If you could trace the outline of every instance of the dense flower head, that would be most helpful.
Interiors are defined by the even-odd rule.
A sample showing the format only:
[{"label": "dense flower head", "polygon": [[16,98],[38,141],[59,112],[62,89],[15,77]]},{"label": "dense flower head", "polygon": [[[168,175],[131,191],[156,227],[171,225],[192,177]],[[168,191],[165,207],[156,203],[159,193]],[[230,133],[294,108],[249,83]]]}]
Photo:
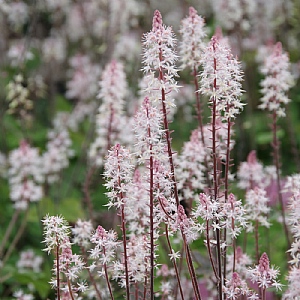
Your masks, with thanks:
[{"label": "dense flower head", "polygon": [[64,115],[57,115],[54,121],[54,128],[48,131],[48,141],[46,145],[46,150],[43,154],[42,158],[43,164],[43,173],[45,174],[45,178],[49,183],[53,183],[59,180],[59,175],[61,171],[69,166],[69,160],[74,154],[73,150],[71,149],[72,143],[69,132],[65,124],[61,123],[60,119]]},{"label": "dense flower head", "polygon": [[133,172],[134,167],[132,163],[132,158],[130,152],[124,147],[119,144],[117,144],[110,149],[106,158],[104,175],[107,180],[105,185],[108,190],[111,190],[106,194],[110,198],[109,207],[114,206],[118,208],[124,203],[125,197],[124,193],[126,192],[127,186],[132,180]]},{"label": "dense flower head", "polygon": [[229,48],[222,44],[216,36],[213,36],[210,42],[204,51],[201,59],[201,63],[203,67],[203,70],[200,74],[200,83],[201,87],[199,91],[203,94],[209,96],[209,101],[211,105],[215,104],[218,112],[220,112],[226,120],[229,118],[235,118],[243,108],[244,104],[241,102],[240,98],[242,94],[242,71],[239,63],[236,58],[233,57]]},{"label": "dense flower head", "polygon": [[252,292],[248,287],[246,281],[240,278],[239,274],[235,271],[232,275],[230,280],[227,280],[226,284],[223,288],[225,293],[227,297],[227,299],[230,299],[237,300],[244,296],[251,296],[251,298],[246,297],[248,298],[246,299],[259,299],[259,297]]},{"label": "dense flower head", "polygon": [[64,242],[68,240],[69,240],[70,228],[69,224],[68,223],[63,217],[59,216],[51,216],[47,215],[42,221],[42,222],[44,226],[44,234],[45,238],[43,242],[46,244],[46,248],[43,250],[48,252],[48,254],[53,250],[54,250],[61,245],[63,245],[67,246],[68,245]]},{"label": "dense flower head", "polygon": [[31,271],[37,273],[41,271],[41,265],[43,261],[43,258],[40,256],[35,254],[33,250],[32,249],[28,249],[28,250],[23,251],[20,253],[20,257],[17,263],[18,272],[22,272],[20,273]]},{"label": "dense flower head", "polygon": [[90,220],[86,221],[82,221],[80,218],[76,223],[74,228],[71,229],[74,236],[74,240],[73,238],[74,243],[79,245],[85,248],[89,245],[90,245],[90,237],[92,233],[93,229],[92,223]]},{"label": "dense flower head", "polygon": [[162,128],[162,117],[161,113],[157,107],[153,106],[148,97],[145,98],[139,110],[135,115],[134,120],[134,128],[136,140],[135,148],[139,157],[139,162],[143,163],[149,159],[151,154],[154,157],[159,157],[163,151],[164,147],[164,143],[162,139],[164,135],[164,131]]},{"label": "dense flower head", "polygon": [[260,258],[259,260],[259,264],[257,265],[253,268],[249,268],[248,271],[248,277],[249,277],[251,281],[257,283],[260,288],[266,289],[270,287],[276,287],[276,289],[281,289],[282,285],[278,282],[276,280],[279,274],[279,270],[272,267],[270,267],[270,262],[267,254],[263,253]]},{"label": "dense flower head", "polygon": [[246,197],[246,201],[245,208],[247,213],[247,218],[250,223],[247,228],[247,231],[252,231],[253,227],[251,226],[251,222],[256,221],[258,221],[260,225],[269,228],[270,224],[268,220],[268,214],[270,210],[268,206],[269,199],[266,196],[266,191],[260,188],[256,187],[255,188],[248,191],[247,190]]},{"label": "dense flower head", "polygon": [[107,151],[114,144],[121,141],[122,137],[120,133],[123,127],[126,127],[126,120],[123,113],[124,107],[124,101],[127,91],[127,84],[123,64],[113,59],[111,62],[107,64],[103,72],[101,80],[99,84],[100,86],[100,90],[98,97],[103,101],[99,107],[98,113],[96,117],[96,137],[90,148],[89,156],[98,166],[102,166],[104,157]]},{"label": "dense flower head", "polygon": [[206,37],[205,26],[205,22],[203,18],[197,14],[197,11],[193,7],[189,7],[189,16],[185,18],[181,21],[181,25],[180,32],[182,36],[182,40],[180,44],[180,55],[182,63],[182,68],[188,67],[192,69],[197,68],[200,64],[200,60],[204,45],[203,39]]},{"label": "dense flower head", "polygon": [[279,41],[274,47],[271,55],[265,59],[263,67],[262,66],[261,71],[266,77],[261,83],[262,89],[261,91],[263,95],[261,99],[261,103],[259,106],[261,109],[276,113],[278,117],[285,117],[285,110],[284,106],[290,102],[290,100],[287,95],[288,90],[292,87],[294,83],[293,77],[290,71],[290,63],[289,58],[287,53],[282,50],[282,46]]},{"label": "dense flower head", "polygon": [[169,94],[173,91],[178,89],[177,83],[174,78],[177,76],[177,69],[175,65],[177,58],[174,49],[176,45],[176,39],[174,38],[174,34],[171,27],[167,27],[163,24],[160,12],[156,9],[153,19],[153,26],[151,31],[144,35],[143,46],[144,46],[143,61],[144,66],[142,69],[145,73],[145,74],[149,79],[147,80],[148,84],[146,91],[149,95],[151,100],[156,101],[161,100],[161,92],[164,91],[166,98],[163,102],[169,107],[175,106]]},{"label": "dense flower head", "polygon": [[24,139],[20,144],[19,148],[12,151],[11,152],[8,159],[9,163],[9,168],[8,172],[10,187],[10,197],[14,204],[15,208],[23,210],[27,208],[30,202],[35,202],[40,201],[43,196],[43,190],[41,184],[43,181],[43,175],[41,165],[42,162],[37,148],[32,148]]}]

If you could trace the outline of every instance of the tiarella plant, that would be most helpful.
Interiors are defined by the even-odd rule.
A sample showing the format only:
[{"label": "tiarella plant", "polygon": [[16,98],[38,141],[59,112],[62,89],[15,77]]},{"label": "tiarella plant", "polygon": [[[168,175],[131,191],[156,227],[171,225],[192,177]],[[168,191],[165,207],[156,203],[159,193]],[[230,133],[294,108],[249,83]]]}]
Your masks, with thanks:
[{"label": "tiarella plant", "polygon": [[[221,0],[195,2],[196,7],[187,7],[187,2],[132,0],[90,0],[86,1],[48,0],[33,5],[24,0],[0,1],[0,71],[3,92],[0,96],[0,133],[0,220],[0,299],[46,299],[71,300],[79,299],[190,300],[299,299],[299,267],[300,181],[297,166],[289,163],[289,149],[300,167],[296,133],[299,127],[294,119],[297,115],[297,100],[298,87],[292,88],[300,77],[299,64],[289,62],[298,60],[299,8],[295,1]],[[267,128],[265,110],[270,115],[271,133]],[[44,258],[41,250],[42,228],[44,237]],[[270,156],[272,151],[273,165],[264,165]],[[258,66],[262,75],[260,94]],[[285,234],[278,234],[282,226]],[[275,38],[282,41],[274,45]]]}]

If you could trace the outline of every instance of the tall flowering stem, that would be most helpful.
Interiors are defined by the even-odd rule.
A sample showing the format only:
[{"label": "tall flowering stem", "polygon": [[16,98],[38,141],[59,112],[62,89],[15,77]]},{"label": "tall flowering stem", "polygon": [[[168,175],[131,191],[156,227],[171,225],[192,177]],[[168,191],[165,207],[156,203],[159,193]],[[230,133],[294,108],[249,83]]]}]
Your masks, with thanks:
[{"label": "tall flowering stem", "polygon": [[[232,121],[243,107],[240,98],[242,92],[241,85],[242,76],[239,64],[232,55],[229,48],[219,40],[217,36],[213,36],[209,44],[203,54],[201,61],[203,67],[203,71],[200,75],[201,79],[200,81],[201,85],[200,91],[210,97],[209,100],[211,110],[212,118],[211,124],[212,142],[211,148],[212,154],[213,169],[212,174],[213,180],[211,193],[214,201],[220,203],[220,181],[221,173],[220,166],[221,158],[218,149],[219,145],[217,140],[219,127],[218,122],[227,123],[227,144],[225,168],[225,202],[228,198],[228,177],[230,164],[230,142]],[[219,220],[216,220],[217,224],[216,232],[217,246],[218,282],[219,300],[223,299],[223,280],[225,276],[223,273],[226,269],[222,267],[221,236],[220,226],[218,226]]]},{"label": "tall flowering stem", "polygon": [[277,122],[279,117],[285,117],[285,105],[289,103],[290,101],[286,94],[293,84],[293,78],[289,70],[290,64],[288,55],[282,50],[282,46],[279,41],[274,47],[271,55],[267,57],[261,70],[266,77],[261,83],[263,96],[259,107],[270,112],[272,116],[272,125],[273,139],[272,143],[273,151],[273,158],[276,169],[277,192],[280,205],[286,239],[287,240],[288,248],[290,248],[289,232],[287,227],[285,214],[285,210],[282,197],[280,177],[280,156],[279,152],[280,144],[277,134]]},{"label": "tall flowering stem", "polygon": [[132,175],[133,166],[130,162],[130,155],[128,150],[123,147],[119,144],[115,144],[109,152],[105,164],[105,170],[104,174],[107,179],[107,183],[105,185],[110,191],[106,194],[110,199],[108,206],[113,206],[120,210],[121,218],[121,224],[123,240],[124,260],[125,274],[124,274],[126,286],[126,296],[128,300],[130,299],[129,271],[128,265],[127,246],[126,224],[125,215],[125,199],[126,185],[131,181]]},{"label": "tall flowering stem", "polygon": [[[201,141],[205,149],[206,145],[204,135],[202,110],[199,87],[198,76],[198,70],[200,66],[200,61],[202,53],[205,47],[205,44],[203,40],[206,36],[205,28],[205,21],[202,17],[198,15],[196,10],[192,6],[189,9],[189,16],[185,18],[181,21],[181,25],[180,32],[182,36],[182,40],[180,44],[180,55],[182,63],[182,69],[187,67],[191,70],[194,81],[196,100],[196,104],[197,118],[200,131],[201,135]],[[210,182],[208,174],[208,160],[206,155],[204,158],[204,163],[206,168],[207,176],[207,182],[210,187]]]},{"label": "tall flowering stem", "polygon": [[160,100],[161,104],[165,134],[167,145],[168,156],[173,184],[174,195],[178,207],[179,202],[173,159],[173,154],[171,146],[171,139],[169,127],[169,122],[167,116],[168,112],[168,108],[176,106],[170,98],[170,93],[173,91],[178,89],[177,83],[174,79],[177,74],[177,70],[175,64],[177,57],[173,49],[175,47],[176,43],[172,29],[163,25],[161,13],[157,9],[154,14],[153,21],[152,30],[144,36],[144,42],[143,42],[145,50],[143,55],[144,71],[149,78],[147,90],[152,94],[154,90],[159,91],[160,94],[151,95],[154,101]]}]

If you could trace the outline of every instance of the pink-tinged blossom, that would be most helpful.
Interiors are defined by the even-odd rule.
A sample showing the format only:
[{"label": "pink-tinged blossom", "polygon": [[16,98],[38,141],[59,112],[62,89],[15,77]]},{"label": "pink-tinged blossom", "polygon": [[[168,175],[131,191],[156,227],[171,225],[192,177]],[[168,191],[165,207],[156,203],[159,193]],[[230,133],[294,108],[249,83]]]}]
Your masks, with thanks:
[{"label": "pink-tinged blossom", "polygon": [[30,48],[29,50],[26,44],[26,40],[24,39],[18,39],[12,41],[8,50],[7,55],[7,56],[10,61],[12,66],[15,67],[25,62],[33,59],[34,57],[33,53],[32,52]]},{"label": "pink-tinged blossom", "polygon": [[32,271],[36,273],[39,273],[41,270],[41,265],[43,261],[43,260],[42,256],[36,255],[32,249],[28,249],[28,250],[23,251],[20,253],[20,257],[17,263],[18,272],[23,273]]},{"label": "pink-tinged blossom", "polygon": [[235,258],[235,269],[238,274],[244,279],[246,278],[248,268],[252,263],[252,261],[250,257],[245,253],[243,253],[242,249],[239,245],[235,250],[235,256],[232,252],[232,254],[227,254],[227,270],[232,270],[232,267],[234,263],[233,259],[234,260]]},{"label": "pink-tinged blossom", "polygon": [[66,97],[70,99],[76,99],[84,101],[87,101],[94,98],[96,96],[98,88],[97,82],[99,77],[100,67],[93,63],[89,57],[85,55],[78,54],[70,59],[70,64],[71,68],[68,73],[70,78],[67,82],[67,86]]},{"label": "pink-tinged blossom", "polygon": [[237,174],[238,180],[239,178],[238,186],[243,189],[255,188],[253,187],[258,186],[262,187],[264,180],[265,174],[263,166],[257,159],[256,155],[256,151],[253,150],[248,154],[247,161],[240,164]]},{"label": "pink-tinged blossom", "polygon": [[228,201],[223,204],[224,215],[225,217],[223,221],[221,223],[227,230],[228,235],[233,239],[236,239],[245,227],[248,225],[246,216],[246,212],[242,204],[242,200],[237,200],[235,196],[231,193],[228,197]]},{"label": "pink-tinged blossom", "polygon": [[79,219],[76,223],[74,228],[71,229],[74,236],[73,241],[76,244],[86,249],[90,244],[90,238],[93,231],[93,227],[91,221],[83,221]]},{"label": "pink-tinged blossom", "polygon": [[39,155],[38,149],[30,147],[30,145],[24,140],[20,142],[20,147],[12,151],[9,155],[8,162],[9,160],[9,168],[8,173],[10,188],[10,197],[13,202],[16,209],[25,210],[28,206],[30,202],[35,202],[40,201],[43,196],[43,192],[42,185],[43,177],[41,165],[41,158]]},{"label": "pink-tinged blossom", "polygon": [[285,105],[291,102],[287,95],[288,90],[293,86],[294,82],[292,75],[290,71],[290,65],[289,58],[287,53],[283,51],[282,46],[279,41],[274,47],[271,55],[266,58],[263,66],[261,69],[262,74],[266,76],[264,80],[261,83],[262,89],[261,91],[263,95],[259,108],[266,110],[277,115],[277,117],[285,117]]},{"label": "pink-tinged blossom", "polygon": [[236,300],[240,299],[240,297],[247,297],[247,299],[259,299],[258,295],[255,294],[248,288],[247,283],[245,280],[241,279],[238,273],[234,272],[232,275],[230,280],[227,280],[225,285],[223,288],[223,290],[228,300],[229,299]]},{"label": "pink-tinged blossom", "polygon": [[240,26],[241,29],[247,31],[251,28],[251,21],[253,14],[257,12],[257,1],[247,0],[214,0],[212,5],[217,20],[219,24],[223,27],[227,29],[235,29],[236,26]]},{"label": "pink-tinged blossom", "polygon": [[200,92],[208,96],[210,105],[215,104],[218,112],[222,115],[225,120],[229,118],[235,118],[243,108],[244,104],[241,102],[240,98],[242,94],[242,86],[241,84],[243,76],[240,64],[232,55],[230,49],[223,45],[216,36],[213,36],[210,42],[203,53],[201,60],[201,65],[203,66],[203,70],[200,75]]},{"label": "pink-tinged blossom", "polygon": [[125,75],[123,64],[113,59],[105,68],[103,72],[101,81],[100,82],[100,91],[98,96],[102,101],[96,117],[96,134],[95,141],[91,144],[89,155],[91,159],[100,167],[103,163],[103,159],[108,150],[116,143],[121,141],[121,132],[123,127],[126,127],[126,120],[123,113],[124,107],[124,101],[127,91],[126,73]]},{"label": "pink-tinged blossom", "polygon": [[281,299],[287,300],[294,299],[298,299],[298,298],[300,294],[300,284],[299,286],[300,278],[300,271],[299,267],[291,267],[291,269],[290,269],[287,277],[288,283],[288,287],[287,291],[283,294],[283,298]]},{"label": "pink-tinged blossom", "polygon": [[29,19],[29,6],[23,1],[13,1],[15,2],[10,2],[6,8],[6,12],[9,24],[14,31],[20,31],[25,24]]},{"label": "pink-tinged blossom", "polygon": [[57,36],[58,37],[55,36],[44,39],[42,46],[42,54],[45,62],[53,64],[55,62],[61,63],[65,60],[66,56],[66,41],[63,37]]},{"label": "pink-tinged blossom", "polygon": [[245,205],[246,213],[249,224],[247,227],[247,231],[250,232],[254,229],[251,223],[257,221],[261,227],[262,226],[269,228],[270,224],[268,220],[268,214],[270,210],[268,206],[269,199],[266,196],[266,191],[260,188],[256,187],[255,188],[248,191],[247,190]]},{"label": "pink-tinged blossom", "polygon": [[194,68],[198,68],[200,64],[200,60],[204,47],[205,47],[203,39],[206,37],[205,26],[205,22],[203,18],[197,14],[197,11],[193,7],[189,7],[189,16],[185,18],[181,21],[181,25],[180,32],[182,36],[182,40],[180,44],[180,55],[182,63],[182,68],[188,67],[193,70]]},{"label": "pink-tinged blossom", "polygon": [[177,69],[175,65],[177,58],[174,49],[176,45],[176,40],[171,27],[167,27],[163,24],[162,17],[159,11],[156,9],[153,19],[152,30],[144,35],[143,42],[144,51],[143,56],[143,62],[144,66],[142,69],[148,78],[146,91],[149,95],[150,100],[156,102],[161,101],[162,93],[163,92],[165,96],[164,102],[167,108],[175,106],[173,99],[170,96],[170,92],[178,90],[177,82],[173,78],[177,76]]},{"label": "pink-tinged blossom", "polygon": [[248,268],[248,276],[250,280],[254,283],[257,283],[259,287],[263,290],[267,289],[271,287],[275,287],[277,291],[278,289],[281,290],[282,285],[277,281],[277,278],[279,274],[279,270],[274,268],[275,267],[270,267],[270,262],[267,254],[263,253],[260,258],[259,260],[259,264],[252,268]]}]

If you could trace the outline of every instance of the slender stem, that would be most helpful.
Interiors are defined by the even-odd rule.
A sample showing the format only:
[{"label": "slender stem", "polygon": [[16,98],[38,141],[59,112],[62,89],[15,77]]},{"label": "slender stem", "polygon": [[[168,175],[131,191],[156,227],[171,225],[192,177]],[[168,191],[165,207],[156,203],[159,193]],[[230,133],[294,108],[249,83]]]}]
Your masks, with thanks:
[{"label": "slender stem", "polygon": [[17,233],[14,238],[9,247],[3,259],[2,264],[2,265],[6,265],[5,264],[11,255],[17,244],[19,240],[24,232],[26,226],[28,213],[29,211],[29,205],[28,205],[24,216],[21,224],[19,228],[18,229]]},{"label": "slender stem", "polygon": [[206,232],[207,232],[206,236],[206,240],[208,251],[209,257],[213,270],[215,276],[217,280],[218,282],[219,280],[219,276],[216,269],[214,260],[213,260],[211,248],[210,242],[209,231],[209,222],[210,221],[206,220]]},{"label": "slender stem", "polygon": [[69,292],[70,295],[72,300],[74,300],[74,296],[72,290],[71,283],[69,279],[67,279],[67,281]]},{"label": "slender stem", "polygon": [[[174,290],[177,291],[177,287],[179,287],[180,295],[181,295],[181,299],[184,300],[183,292],[181,284],[180,279],[178,268],[176,264],[176,261],[173,259],[172,261],[175,271],[177,282],[176,289]],[[165,229],[166,237],[169,249],[169,252],[172,253],[172,248],[169,236],[168,230],[168,226],[169,225],[165,224]],[[177,297],[177,292],[176,292],[175,297]]]},{"label": "slender stem", "polygon": [[[212,147],[213,169],[213,195],[215,202],[219,201],[219,173],[217,151],[217,142],[216,138],[217,128],[216,121],[217,115],[216,98],[214,95],[212,98]],[[216,228],[217,251],[218,274],[219,279],[217,284],[218,288],[218,296],[219,300],[223,300],[223,287],[222,270],[221,247],[220,242],[221,238],[221,234],[220,229]],[[216,92],[217,88],[217,79],[215,78],[213,82],[213,88]],[[217,66],[217,62],[215,57],[214,59],[214,72],[216,72]],[[218,223],[218,220],[215,221]]]},{"label": "slender stem", "polygon": [[[202,114],[202,110],[200,98],[199,85],[197,77],[197,70],[195,66],[194,65],[193,73],[195,89],[196,100],[196,104],[197,116],[198,123],[200,130],[201,141],[204,148],[206,149],[206,145],[204,136],[203,121]],[[209,179],[209,171],[207,155],[205,155],[204,158],[204,162],[206,177],[206,181],[207,183],[209,188],[211,188],[211,183]]]},{"label": "slender stem", "polygon": [[[88,267],[86,269],[88,273],[90,280],[90,281],[94,287],[96,293],[99,300],[102,300],[102,298],[97,286],[96,282],[93,275]],[[80,248],[82,255],[84,261],[87,266],[88,264],[88,260],[85,249],[81,246]]]},{"label": "slender stem", "polygon": [[277,136],[277,114],[275,110],[273,113],[273,122],[272,126],[273,136],[273,140],[272,144],[273,150],[273,156],[274,162],[276,169],[277,192],[281,210],[281,215],[282,217],[284,230],[288,248],[289,250],[291,246],[291,243],[289,237],[289,233],[288,228],[286,223],[285,210],[282,195],[281,185],[280,176],[280,172],[279,151],[279,142]]},{"label": "slender stem", "polygon": [[92,178],[93,175],[96,169],[96,166],[94,165],[90,167],[86,175],[83,188],[84,195],[84,199],[87,205],[90,219],[93,225],[95,223],[94,221],[93,210],[94,212],[93,205],[90,195],[90,186]]},{"label": "slender stem", "polygon": [[185,234],[182,231],[183,240],[185,247],[186,257],[189,270],[191,277],[192,282],[194,291],[195,293],[196,300],[201,300],[201,296],[200,294],[198,282],[197,280],[195,271],[193,265],[191,254],[188,244],[186,240]]},{"label": "slender stem", "polygon": [[[149,189],[150,197],[150,216],[149,214],[150,220],[150,299],[154,299],[154,250],[155,252],[154,243],[154,196],[153,192],[154,186],[154,162],[152,153],[153,147],[151,143],[150,145],[150,160],[149,164],[150,172],[150,191]],[[148,134],[149,138],[151,138],[151,134],[150,127],[148,124]],[[147,113],[148,115],[148,110]]]},{"label": "slender stem", "polygon": [[[229,201],[228,200],[229,188],[229,169],[231,165],[230,164],[230,154],[231,134],[231,127],[233,124],[230,120],[230,118],[227,118],[227,138],[226,153],[225,164],[224,185],[224,194],[225,202]],[[225,285],[226,272],[227,246],[226,246],[225,246],[223,254],[223,276],[224,280],[223,284]],[[233,271],[234,273],[235,265],[235,246],[234,237],[233,240],[233,253],[234,257],[233,266]],[[227,245],[227,231],[225,227],[224,232],[224,239],[225,245]],[[234,219],[232,219],[232,228],[234,228]],[[227,111],[229,110],[229,106],[227,106]]]},{"label": "slender stem", "polygon": [[5,246],[5,245],[11,234],[13,227],[16,223],[17,220],[20,213],[20,210],[18,209],[16,210],[15,210],[13,215],[10,221],[9,225],[1,242],[0,251],[0,257],[1,259]]},{"label": "slender stem", "polygon": [[60,276],[59,259],[60,245],[57,234],[56,237],[56,245],[57,243],[56,252],[56,280],[57,284],[56,282],[57,288],[57,299],[60,300]]},{"label": "slender stem", "polygon": [[[107,268],[107,266],[105,262],[103,266],[104,268],[105,276],[106,280],[110,295],[112,300],[114,300],[114,298],[111,286],[109,279]],[[103,247],[103,253],[105,257],[106,254],[105,247]]]},{"label": "slender stem", "polygon": [[259,257],[260,259],[259,250],[259,237],[258,226],[259,228],[258,220],[256,220],[255,227],[255,247],[256,253],[257,265],[259,262]]},{"label": "slender stem", "polygon": [[[121,207],[121,213],[122,231],[123,240],[124,256],[125,273],[126,289],[126,299],[129,300],[130,300],[130,295],[129,276],[128,264],[127,247],[127,239],[126,235],[125,218],[125,207],[124,202]],[[121,195],[122,199],[124,198]]]}]

